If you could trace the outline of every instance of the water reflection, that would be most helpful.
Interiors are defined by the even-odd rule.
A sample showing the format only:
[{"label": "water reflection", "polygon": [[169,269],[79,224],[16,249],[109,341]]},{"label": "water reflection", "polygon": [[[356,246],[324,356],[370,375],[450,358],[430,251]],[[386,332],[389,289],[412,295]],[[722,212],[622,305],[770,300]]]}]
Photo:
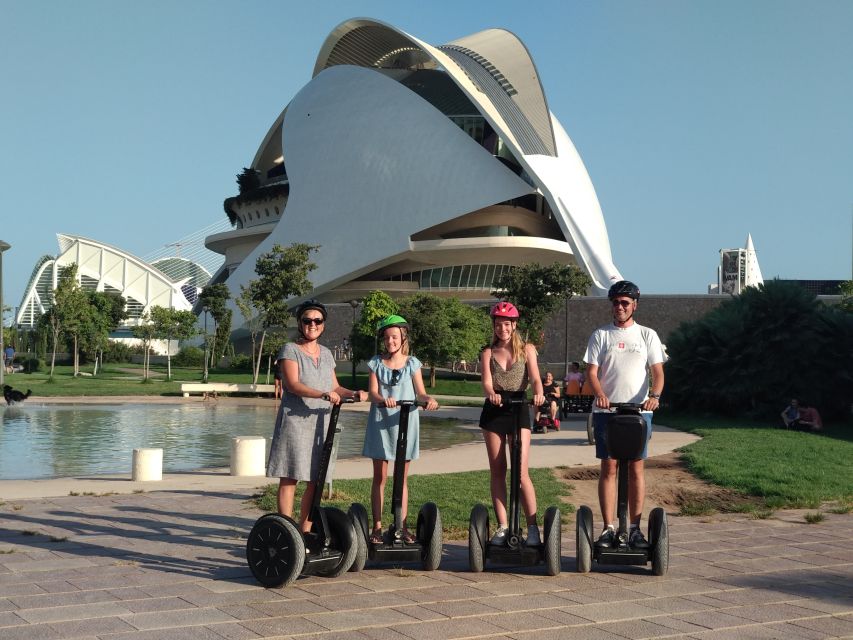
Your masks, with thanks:
[{"label": "water reflection", "polygon": [[[30,405],[0,408],[0,480],[27,479],[130,472],[133,448],[163,448],[163,472],[187,471],[207,467],[224,467],[229,465],[232,436],[272,436],[275,415],[270,407],[212,405],[201,405]],[[472,437],[464,430],[453,428],[450,421],[422,417],[420,440],[422,449],[437,448],[468,440]],[[339,423],[343,427],[338,454],[340,458],[360,456],[366,419],[366,414],[342,412]]]}]

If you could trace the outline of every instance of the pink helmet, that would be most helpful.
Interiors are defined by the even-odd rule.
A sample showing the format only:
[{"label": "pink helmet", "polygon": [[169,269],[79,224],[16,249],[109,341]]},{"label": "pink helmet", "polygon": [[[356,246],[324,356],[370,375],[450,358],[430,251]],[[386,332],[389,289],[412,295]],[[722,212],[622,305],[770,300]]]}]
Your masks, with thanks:
[{"label": "pink helmet", "polygon": [[520,315],[516,307],[511,302],[502,301],[494,305],[489,315],[493,318],[505,318],[513,320],[519,320]]}]

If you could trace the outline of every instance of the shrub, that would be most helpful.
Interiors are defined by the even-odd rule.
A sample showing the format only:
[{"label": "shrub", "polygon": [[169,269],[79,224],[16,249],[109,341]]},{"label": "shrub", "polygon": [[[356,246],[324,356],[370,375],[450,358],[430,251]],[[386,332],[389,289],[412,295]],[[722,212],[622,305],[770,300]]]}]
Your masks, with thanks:
[{"label": "shrub", "polygon": [[250,356],[246,354],[236,354],[231,359],[230,368],[234,370],[252,372],[252,361]]},{"label": "shrub", "polygon": [[40,359],[36,357],[29,357],[23,360],[22,364],[24,368],[24,372],[28,373],[32,373],[40,371],[45,366],[44,362]]},{"label": "shrub", "polygon": [[175,366],[184,367],[202,367],[204,363],[204,351],[198,347],[192,346],[185,346],[172,358],[172,362]]}]

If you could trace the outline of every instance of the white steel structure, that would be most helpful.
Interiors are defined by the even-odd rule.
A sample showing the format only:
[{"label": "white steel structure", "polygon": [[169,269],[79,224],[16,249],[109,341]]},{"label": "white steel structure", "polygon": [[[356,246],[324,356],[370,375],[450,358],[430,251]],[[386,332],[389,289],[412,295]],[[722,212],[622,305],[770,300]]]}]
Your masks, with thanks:
[{"label": "white steel structure", "polygon": [[297,242],[320,245],[312,278],[315,296],[328,301],[351,300],[375,288],[403,294],[420,290],[447,291],[461,297],[487,297],[495,278],[507,267],[531,262],[577,264],[593,278],[593,293],[602,294],[621,276],[613,263],[606,227],[593,185],[571,140],[548,108],[536,68],[525,45],[511,32],[494,28],[436,47],[389,25],[371,19],[353,19],[335,28],[321,47],[311,80],[294,98],[271,127],[251,164],[258,182],[224,203],[236,229],[208,237],[207,247],[225,255],[225,264],[213,281],[226,281],[234,296],[253,278],[256,258],[278,244],[285,246]]},{"label": "white steel structure", "polygon": [[[35,325],[39,317],[52,306],[52,293],[57,284],[60,269],[76,263],[78,267],[78,281],[83,288],[101,291],[114,291],[126,298],[129,317],[125,322],[128,327],[139,323],[139,318],[153,306],[157,306],[182,310],[191,310],[192,306],[181,287],[188,284],[189,278],[174,280],[161,271],[131,254],[106,244],[78,236],[57,234],[60,250],[59,257],[44,256],[37,262],[16,316],[17,326],[31,327]],[[202,275],[203,269],[195,269],[193,273],[193,293]]]}]

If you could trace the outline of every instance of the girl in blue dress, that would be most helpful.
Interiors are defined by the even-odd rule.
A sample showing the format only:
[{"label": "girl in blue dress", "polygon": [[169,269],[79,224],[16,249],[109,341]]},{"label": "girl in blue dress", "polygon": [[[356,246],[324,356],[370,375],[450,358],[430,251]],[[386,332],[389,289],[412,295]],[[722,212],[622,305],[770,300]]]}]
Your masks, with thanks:
[{"label": "girl in blue dress", "polygon": [[[370,540],[374,544],[382,544],[382,512],[388,469],[388,461],[395,459],[399,422],[398,400],[414,400],[427,403],[427,410],[434,410],[439,407],[434,398],[426,394],[421,371],[422,364],[416,357],[409,355],[408,324],[402,316],[392,315],[381,320],[377,326],[378,337],[383,341],[384,352],[373,357],[368,364],[370,370],[369,387],[370,408],[362,453],[373,460],[373,478],[371,494],[373,529]],[[403,476],[402,498],[403,540],[411,544],[416,540],[405,526],[408,507],[408,492],[407,479],[410,461],[419,457],[419,411],[413,407],[408,420],[408,445]]]}]

